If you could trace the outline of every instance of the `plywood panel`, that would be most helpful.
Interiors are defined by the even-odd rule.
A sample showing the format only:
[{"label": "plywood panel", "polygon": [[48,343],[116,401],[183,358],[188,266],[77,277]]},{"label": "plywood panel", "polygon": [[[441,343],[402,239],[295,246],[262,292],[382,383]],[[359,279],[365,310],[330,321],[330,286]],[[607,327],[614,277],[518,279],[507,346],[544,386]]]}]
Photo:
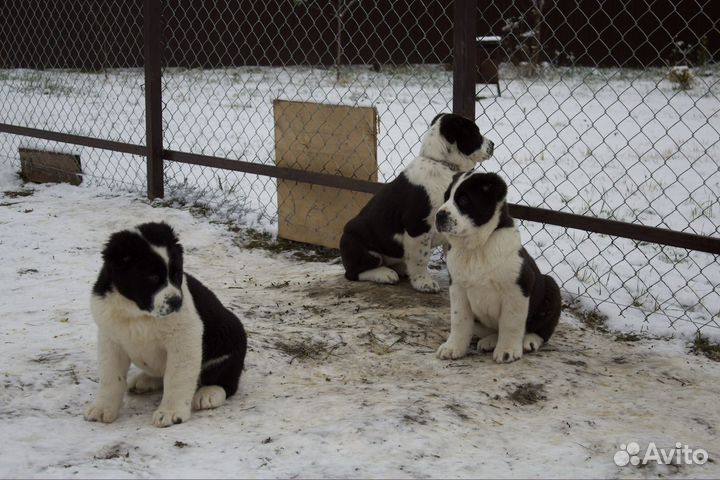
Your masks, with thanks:
[{"label": "plywood panel", "polygon": [[[371,107],[352,107],[276,100],[274,104],[276,164],[280,166],[373,181],[377,181],[377,111]],[[334,248],[338,247],[343,227],[367,202],[372,195],[284,180],[278,180],[278,207],[279,237]]]}]

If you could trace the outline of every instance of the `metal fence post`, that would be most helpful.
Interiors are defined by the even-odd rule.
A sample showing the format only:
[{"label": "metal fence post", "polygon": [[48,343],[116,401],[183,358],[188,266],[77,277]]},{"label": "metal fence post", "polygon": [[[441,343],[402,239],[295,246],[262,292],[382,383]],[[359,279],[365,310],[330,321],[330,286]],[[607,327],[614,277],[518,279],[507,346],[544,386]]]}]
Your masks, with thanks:
[{"label": "metal fence post", "polygon": [[162,150],[163,150],[161,65],[162,53],[162,0],[144,0],[144,65],[145,87],[146,123],[147,166],[147,196],[151,199],[164,197],[163,165]]},{"label": "metal fence post", "polygon": [[475,63],[476,59],[475,44],[476,28],[475,21],[477,4],[476,0],[454,0],[453,48],[453,112],[471,119],[475,120]]}]

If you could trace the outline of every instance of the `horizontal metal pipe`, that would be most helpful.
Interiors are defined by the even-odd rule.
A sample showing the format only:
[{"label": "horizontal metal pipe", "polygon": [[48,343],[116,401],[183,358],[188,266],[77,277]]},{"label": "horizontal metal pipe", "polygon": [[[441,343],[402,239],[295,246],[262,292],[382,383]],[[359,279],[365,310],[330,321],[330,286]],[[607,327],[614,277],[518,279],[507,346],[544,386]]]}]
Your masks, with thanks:
[{"label": "horizontal metal pipe", "polygon": [[[712,237],[629,223],[515,204],[509,204],[510,212],[514,218],[608,235],[715,254],[720,254],[720,238]],[[167,160],[274,177],[289,180],[375,194],[384,184],[380,183],[300,170],[233,160],[222,158],[175,151],[165,151],[163,157]]]},{"label": "horizontal metal pipe", "polygon": [[302,170],[248,162],[217,157],[170,150],[166,150],[162,153],[164,159],[181,163],[191,164],[260,175],[324,186],[369,193],[375,193],[381,188],[382,184],[374,182],[355,179],[335,175],[312,172]]},{"label": "horizontal metal pipe", "polygon": [[509,204],[510,216],[520,219],[563,227],[636,240],[699,251],[719,255],[720,251],[720,238],[700,235],[612,220],[586,216],[540,208],[514,204]]},{"label": "horizontal metal pipe", "polygon": [[[641,225],[515,204],[509,204],[510,212],[513,217],[518,219],[636,240],[720,255],[720,238],[700,235]],[[163,159],[176,162],[210,167],[278,178],[293,181],[368,193],[375,193],[384,185],[380,183],[295,169],[228,159],[224,158],[163,149]],[[0,132],[48,140],[137,155],[146,155],[146,147],[132,144],[0,123]]]},{"label": "horizontal metal pipe", "polygon": [[5,133],[36,138],[64,143],[74,144],[83,146],[137,155],[146,156],[146,147],[144,146],[84,136],[44,130],[0,123],[0,133]]}]

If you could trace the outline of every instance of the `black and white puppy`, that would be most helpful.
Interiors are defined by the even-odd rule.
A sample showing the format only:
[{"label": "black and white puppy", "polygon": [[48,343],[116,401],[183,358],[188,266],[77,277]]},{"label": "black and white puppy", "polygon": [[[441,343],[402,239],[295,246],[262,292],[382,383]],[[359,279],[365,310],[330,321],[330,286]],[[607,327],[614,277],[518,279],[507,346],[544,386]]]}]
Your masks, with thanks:
[{"label": "black and white puppy", "polygon": [[154,426],[163,427],[188,421],[192,409],[216,408],[236,392],[243,367],[247,344],[245,331],[239,319],[222,305],[216,296],[196,279],[183,271],[183,249],[171,227],[164,223],[145,223],[132,230],[120,231],[111,236],[102,253],[104,262],[91,296],[91,311],[98,328],[98,350],[100,381],[99,394],[86,410],[85,420],[109,423],[116,419],[127,387],[127,373],[131,362],[143,371],[129,382],[129,390],[135,394],[163,390],[162,400],[152,419]]},{"label": "black and white puppy", "polygon": [[437,350],[437,357],[444,359],[459,358],[465,355],[474,334],[478,338],[477,351],[494,351],[493,358],[498,363],[512,362],[522,357],[523,351],[537,351],[552,335],[558,323],[561,310],[561,298],[558,286],[551,277],[541,274],[535,262],[522,246],[519,232],[508,212],[506,200],[507,184],[495,173],[467,173],[457,176],[445,195],[446,201],[436,213],[437,230],[445,234],[450,245],[446,260],[450,276],[451,330],[448,340]]},{"label": "black and white puppy", "polygon": [[493,142],[483,137],[475,123],[461,116],[453,114],[440,114],[435,117],[423,138],[419,155],[393,181],[386,184],[368,203],[357,216],[346,224],[340,243],[340,248],[346,278],[355,281],[370,281],[378,283],[397,283],[400,276],[409,276],[412,286],[417,290],[425,292],[437,292],[440,286],[432,279],[427,268],[432,248],[442,243],[442,237],[437,234],[434,223],[435,213],[443,201],[443,195],[451,181],[454,174],[471,170],[477,163],[489,158],[493,152]]}]

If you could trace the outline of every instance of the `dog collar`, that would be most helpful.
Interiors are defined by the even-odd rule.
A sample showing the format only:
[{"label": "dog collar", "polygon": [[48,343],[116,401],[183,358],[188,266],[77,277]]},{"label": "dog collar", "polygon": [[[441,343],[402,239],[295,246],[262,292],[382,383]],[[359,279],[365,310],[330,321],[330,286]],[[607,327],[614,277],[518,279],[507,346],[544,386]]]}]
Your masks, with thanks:
[{"label": "dog collar", "polygon": [[430,157],[429,157],[425,157],[433,161],[441,164],[445,166],[455,173],[457,173],[461,171],[459,166],[455,164],[439,159]]}]

